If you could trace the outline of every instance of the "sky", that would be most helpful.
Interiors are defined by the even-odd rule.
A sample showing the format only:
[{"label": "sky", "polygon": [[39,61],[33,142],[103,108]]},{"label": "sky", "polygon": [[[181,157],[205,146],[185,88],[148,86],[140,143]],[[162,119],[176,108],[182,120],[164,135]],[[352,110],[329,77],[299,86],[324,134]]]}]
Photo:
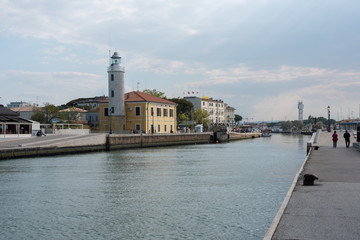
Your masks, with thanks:
[{"label": "sky", "polygon": [[109,64],[109,54],[118,51],[122,58],[122,64],[125,68],[125,91],[152,89],[164,92],[168,98],[190,96],[194,93],[200,97],[204,96],[222,100],[236,109],[235,113],[250,121],[298,120],[298,100],[304,103],[304,116],[327,117],[327,107],[330,106],[331,118],[338,120],[360,117],[360,0],[315,0],[311,1],[289,0],[145,0],[51,0],[0,0],[0,104],[6,105],[17,100],[41,105],[48,103],[58,105],[65,104],[73,99],[108,95],[107,78],[107,68]]}]

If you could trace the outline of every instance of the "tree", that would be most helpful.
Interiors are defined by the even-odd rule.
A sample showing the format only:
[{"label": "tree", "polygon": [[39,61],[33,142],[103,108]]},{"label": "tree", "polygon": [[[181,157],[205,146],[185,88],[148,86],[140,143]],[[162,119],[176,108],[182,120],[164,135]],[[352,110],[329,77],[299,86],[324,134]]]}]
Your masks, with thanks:
[{"label": "tree", "polygon": [[159,97],[165,99],[166,99],[165,93],[157,90],[155,89],[149,90],[151,89],[146,89],[142,91],[149,94],[150,94],[154,96]]},{"label": "tree", "polygon": [[203,110],[198,108],[194,113],[194,120],[197,124],[201,124],[205,127],[203,128],[208,128],[210,121],[208,118],[209,114],[206,110]]},{"label": "tree", "polygon": [[70,123],[77,120],[79,115],[79,113],[75,111],[70,111],[68,112],[59,112],[59,116],[61,116],[61,119],[64,121],[62,122],[66,122]]},{"label": "tree", "polygon": [[281,122],[281,128],[284,130],[282,131],[287,131],[291,129],[293,126],[292,122],[290,121],[285,121]]},{"label": "tree", "polygon": [[36,121],[42,124],[46,123],[45,122],[45,113],[40,109],[41,110],[37,110],[31,117],[31,120]]},{"label": "tree", "polygon": [[188,120],[189,122],[190,118],[187,114],[183,113],[179,113],[181,114],[177,114],[177,122],[178,126],[180,124],[185,124]]},{"label": "tree", "polygon": [[53,119],[58,118],[59,116],[59,110],[56,106],[49,103],[45,103],[45,122],[47,123],[51,123]]},{"label": "tree", "polygon": [[173,99],[168,99],[168,100],[177,104],[177,109],[176,107],[177,113],[177,120],[178,124],[183,124],[187,121],[190,120],[191,114],[194,106],[193,105],[191,102],[184,99],[178,98],[171,98]]},{"label": "tree", "polygon": [[235,114],[235,120],[234,118],[236,125],[242,120],[242,116],[241,116],[237,114]]},{"label": "tree", "polygon": [[293,122],[293,124],[298,130],[302,130],[304,126],[303,122],[302,122],[298,120],[297,120]]}]

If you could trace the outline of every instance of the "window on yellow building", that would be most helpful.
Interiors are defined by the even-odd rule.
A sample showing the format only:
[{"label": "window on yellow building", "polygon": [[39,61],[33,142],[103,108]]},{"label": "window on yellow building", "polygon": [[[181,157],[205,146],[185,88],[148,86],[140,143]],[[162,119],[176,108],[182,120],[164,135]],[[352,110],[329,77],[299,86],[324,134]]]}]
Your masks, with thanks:
[{"label": "window on yellow building", "polygon": [[157,108],[157,116],[161,116],[161,108]]},{"label": "window on yellow building", "polygon": [[135,107],[136,116],[140,116],[140,107]]},{"label": "window on yellow building", "polygon": [[154,109],[155,108],[151,107],[151,116],[154,116]]},{"label": "window on yellow building", "polygon": [[170,109],[170,117],[173,117],[173,109]]},{"label": "window on yellow building", "polygon": [[160,125],[159,123],[158,128],[158,132],[159,134],[161,130]]},{"label": "window on yellow building", "polygon": [[167,125],[164,125],[164,132],[167,132]]},{"label": "window on yellow building", "polygon": [[109,116],[109,113],[108,108],[104,108],[104,116]]},{"label": "window on yellow building", "polygon": [[168,116],[168,109],[165,109],[164,107],[163,112],[163,116],[166,117]]}]

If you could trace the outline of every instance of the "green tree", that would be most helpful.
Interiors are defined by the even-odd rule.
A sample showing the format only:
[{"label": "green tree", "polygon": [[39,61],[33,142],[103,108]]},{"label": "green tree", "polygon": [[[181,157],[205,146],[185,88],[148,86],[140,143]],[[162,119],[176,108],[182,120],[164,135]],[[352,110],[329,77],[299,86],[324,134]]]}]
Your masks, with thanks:
[{"label": "green tree", "polygon": [[198,108],[194,113],[194,121],[198,124],[202,124],[204,128],[208,128],[210,121],[208,118],[209,114],[206,110],[203,110]]},{"label": "green tree", "polygon": [[177,109],[176,107],[177,115],[177,120],[178,124],[183,124],[191,118],[192,110],[194,106],[193,105],[191,102],[181,98],[171,98],[173,99],[168,99],[168,100],[177,104]]},{"label": "green tree", "polygon": [[293,126],[292,122],[290,121],[285,121],[281,122],[281,128],[284,130],[282,131],[287,131],[291,129]]},{"label": "green tree", "polygon": [[60,116],[63,121],[63,122],[67,122],[70,123],[76,120],[77,120],[77,119],[79,115],[79,113],[74,111],[70,111],[68,112],[59,112],[59,118]]},{"label": "green tree", "polygon": [[164,92],[159,91],[155,89],[149,90],[151,89],[146,89],[142,91],[149,94],[150,94],[154,96],[159,97],[165,99],[167,99]]},{"label": "green tree", "polygon": [[304,126],[303,122],[302,122],[298,120],[297,120],[293,122],[293,124],[297,129],[301,130],[305,127]]},{"label": "green tree", "polygon": [[181,114],[177,114],[177,124],[185,124],[188,120],[189,122],[190,118],[187,114],[183,113],[179,113]]},{"label": "green tree", "polygon": [[236,125],[243,119],[242,116],[241,116],[237,114],[235,114],[235,120],[234,118]]},{"label": "green tree", "polygon": [[45,114],[45,122],[47,123],[51,123],[53,119],[61,117],[59,115],[59,109],[54,105],[49,103],[45,103],[45,108],[44,106]]},{"label": "green tree", "polygon": [[31,117],[31,120],[36,121],[42,124],[46,123],[45,122],[45,113],[40,109],[41,110],[37,110]]}]

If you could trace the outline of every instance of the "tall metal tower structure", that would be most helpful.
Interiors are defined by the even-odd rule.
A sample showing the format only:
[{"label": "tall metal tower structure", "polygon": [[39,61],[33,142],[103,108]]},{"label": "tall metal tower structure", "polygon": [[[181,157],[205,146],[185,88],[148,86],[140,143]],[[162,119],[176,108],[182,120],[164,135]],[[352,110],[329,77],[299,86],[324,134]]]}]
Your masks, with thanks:
[{"label": "tall metal tower structure", "polygon": [[302,123],[303,119],[303,112],[304,106],[303,102],[299,100],[298,103],[298,109],[299,121],[301,121]]}]

